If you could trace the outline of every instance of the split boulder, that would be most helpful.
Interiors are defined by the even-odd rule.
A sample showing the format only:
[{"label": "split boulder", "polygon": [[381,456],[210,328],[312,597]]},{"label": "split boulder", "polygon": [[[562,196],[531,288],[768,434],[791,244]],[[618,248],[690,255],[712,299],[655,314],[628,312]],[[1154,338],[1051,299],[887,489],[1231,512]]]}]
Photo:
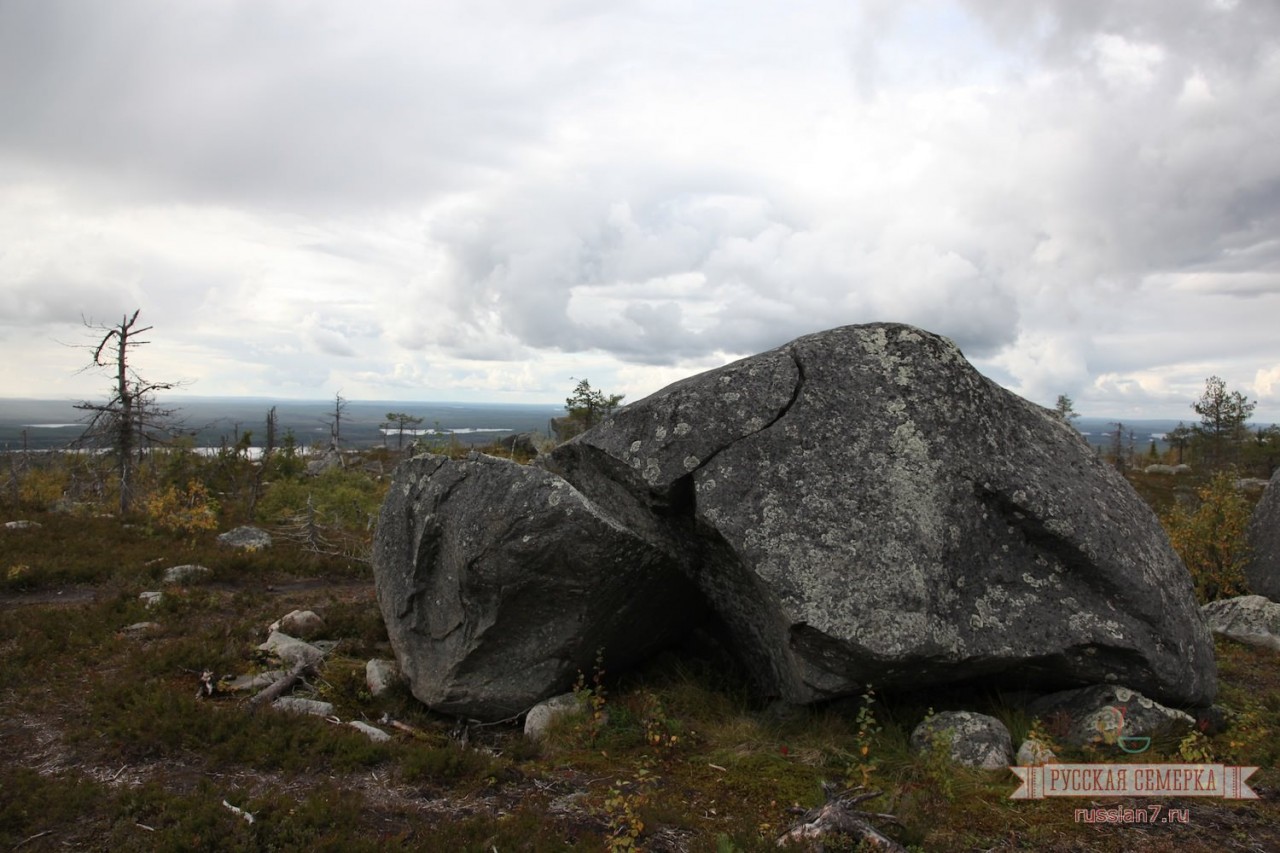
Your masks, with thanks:
[{"label": "split boulder", "polygon": [[375,543],[375,579],[393,647],[416,696],[439,710],[498,719],[565,690],[602,645],[612,669],[640,660],[713,611],[762,695],[802,704],[859,694],[868,682],[887,690],[983,678],[1055,689],[1104,682],[1124,683],[1171,703],[1208,705],[1217,687],[1212,644],[1183,567],[1151,511],[1067,424],[978,374],[950,341],[909,326],[878,324],[831,329],[677,383],[620,411],[526,467],[479,455],[458,462],[426,455],[401,465],[384,506]]}]

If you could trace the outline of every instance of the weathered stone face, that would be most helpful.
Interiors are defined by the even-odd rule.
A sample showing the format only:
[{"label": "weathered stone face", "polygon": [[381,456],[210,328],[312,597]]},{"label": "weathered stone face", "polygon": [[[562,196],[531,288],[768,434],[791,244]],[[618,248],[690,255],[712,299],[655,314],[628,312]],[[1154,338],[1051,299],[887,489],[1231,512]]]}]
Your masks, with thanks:
[{"label": "weathered stone face", "polygon": [[830,330],[678,383],[631,406],[553,452],[541,462],[640,530],[679,539],[688,571],[729,626],[765,692],[802,702],[850,694],[869,682],[886,688],[1000,673],[1058,684],[1115,681],[1172,701],[1207,704],[1216,683],[1211,641],[1196,607],[1189,578],[1150,510],[1119,475],[1099,461],[1071,427],[977,374],[950,341],[908,326],[871,325]]},{"label": "weathered stone face", "polygon": [[[1122,683],[1165,701],[1208,705],[1217,684],[1211,641],[1193,597],[1190,579],[1151,512],[1121,477],[1103,465],[1071,427],[977,374],[950,341],[910,327],[888,324],[838,328],[682,381],[630,406],[525,468],[482,458],[461,464],[420,458],[402,467],[383,512],[375,554],[380,601],[403,665],[419,698],[439,707],[474,708],[475,684],[523,685],[487,707],[527,704],[556,692],[594,653],[597,639],[585,640],[565,628],[604,610],[613,620],[594,629],[611,661],[646,654],[624,639],[649,624],[655,639],[670,640],[706,600],[722,620],[762,694],[802,703],[859,693],[868,682],[887,690],[992,676],[1059,687],[1101,682]],[[506,635],[517,651],[485,652],[494,635]],[[597,586],[622,577],[621,589]]]},{"label": "weathered stone face", "polygon": [[590,674],[598,648],[608,649],[610,666],[632,664],[677,638],[702,616],[699,597],[670,556],[649,546],[598,509],[563,480],[539,469],[473,453],[467,460],[455,461],[437,456],[419,456],[400,466],[380,517],[374,552],[377,594],[396,656],[415,696],[436,710],[496,720],[521,712],[542,698],[569,689],[579,671]]},{"label": "weathered stone face", "polygon": [[1280,602],[1280,468],[1273,475],[1254,511],[1248,531],[1248,539],[1251,551],[1251,557],[1245,571],[1247,584],[1250,592],[1263,596],[1275,602]]}]

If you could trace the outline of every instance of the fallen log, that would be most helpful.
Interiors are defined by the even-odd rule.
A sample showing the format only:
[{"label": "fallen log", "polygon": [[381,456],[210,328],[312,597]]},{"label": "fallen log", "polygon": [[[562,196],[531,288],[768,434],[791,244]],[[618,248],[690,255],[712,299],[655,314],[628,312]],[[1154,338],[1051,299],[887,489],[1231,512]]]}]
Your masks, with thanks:
[{"label": "fallen log", "polygon": [[263,704],[268,704],[281,696],[293,687],[305,674],[311,670],[311,664],[304,662],[299,662],[282,677],[249,699],[247,705],[250,714]]}]

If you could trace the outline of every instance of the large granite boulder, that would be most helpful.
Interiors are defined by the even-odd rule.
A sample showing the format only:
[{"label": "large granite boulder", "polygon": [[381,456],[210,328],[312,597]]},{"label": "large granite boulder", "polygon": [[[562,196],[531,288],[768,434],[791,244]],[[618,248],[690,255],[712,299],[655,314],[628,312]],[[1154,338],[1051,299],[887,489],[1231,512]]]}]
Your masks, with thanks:
[{"label": "large granite boulder", "polygon": [[1250,592],[1280,603],[1280,469],[1276,470],[1255,509],[1248,530],[1248,539],[1251,551],[1251,558],[1245,569],[1246,582]]},{"label": "large granite boulder", "polygon": [[1052,688],[1118,682],[1170,703],[1208,705],[1217,686],[1212,643],[1193,596],[1191,581],[1149,508],[1064,422],[979,375],[948,340],[908,326],[879,324],[833,329],[677,383],[629,406],[525,468],[483,457],[453,464],[431,456],[401,467],[383,512],[374,555],[379,595],[397,653],[417,696],[438,708],[492,715],[557,693],[602,644],[613,666],[675,637],[703,602],[710,605],[763,695],[804,703],[860,693],[867,682],[888,690],[987,677]]},{"label": "large granite boulder", "polygon": [[635,663],[675,640],[703,616],[701,599],[673,556],[644,542],[559,477],[538,468],[472,452],[464,461],[426,454],[399,465],[381,514],[373,551],[377,594],[393,649],[414,696],[436,710],[493,721],[520,713],[544,698],[569,690],[580,671],[590,677],[598,651],[604,649],[610,667]]},{"label": "large granite boulder", "polygon": [[630,406],[540,460],[629,527],[654,542],[662,535],[681,541],[687,570],[728,625],[763,691],[802,703],[854,693],[869,682],[888,689],[992,675],[1046,685],[1121,683],[1171,703],[1209,704],[1217,686],[1212,644],[1194,598],[1190,579],[1148,506],[1067,424],[978,374],[950,341],[909,326],[880,324],[832,329],[680,382]]}]

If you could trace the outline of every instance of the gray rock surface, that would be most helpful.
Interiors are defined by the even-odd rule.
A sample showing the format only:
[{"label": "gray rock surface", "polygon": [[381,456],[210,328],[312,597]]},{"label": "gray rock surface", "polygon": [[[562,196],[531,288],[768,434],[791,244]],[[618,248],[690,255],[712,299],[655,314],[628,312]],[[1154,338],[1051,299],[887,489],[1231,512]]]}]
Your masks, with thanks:
[{"label": "gray rock surface", "polygon": [[206,578],[211,572],[210,568],[194,564],[188,564],[171,567],[165,570],[162,581],[166,584],[175,584],[188,583]]},{"label": "gray rock surface", "polygon": [[560,478],[544,470],[472,452],[464,461],[426,454],[399,465],[382,510],[373,550],[377,595],[394,652],[414,695],[435,710],[495,721],[524,711],[540,700],[569,689],[578,672],[591,672],[598,649],[603,649],[610,668],[634,664],[681,635],[700,614],[698,594],[679,569],[676,557],[646,543]]},{"label": "gray rock surface", "polygon": [[987,715],[965,711],[949,711],[937,714],[921,722],[912,733],[910,740],[911,747],[918,751],[930,750],[939,738],[947,738],[951,760],[965,766],[986,769],[1005,769],[1013,763],[1014,755],[1010,733],[1001,721]]},{"label": "gray rock surface", "polygon": [[1100,744],[1126,746],[1133,750],[1141,750],[1142,743],[1119,740],[1123,738],[1147,738],[1164,731],[1184,732],[1194,725],[1196,719],[1182,711],[1168,708],[1124,686],[1094,685],[1085,688],[1062,691],[1039,698],[1029,705],[1028,713],[1043,720],[1051,729],[1060,728],[1064,730],[1061,740],[1069,745]]},{"label": "gray rock surface", "polygon": [[677,553],[734,636],[735,644],[764,692],[801,703],[855,693],[867,682],[888,689],[1002,673],[1007,679],[1061,686],[1117,681],[1173,702],[1209,704],[1217,687],[1212,644],[1195,602],[1190,578],[1152,512],[1120,475],[1099,462],[1080,434],[1047,412],[979,375],[948,340],[908,326],[879,324],[833,329],[677,383],[628,407],[539,460],[611,516],[658,548]]},{"label": "gray rock surface", "polygon": [[802,704],[859,693],[868,682],[886,690],[990,677],[1057,688],[1103,682],[1125,683],[1165,701],[1207,706],[1217,689],[1212,643],[1194,598],[1190,579],[1154,516],[1123,478],[1100,462],[1076,430],[976,373],[950,341],[910,326],[881,324],[838,328],[676,383],[620,411],[526,468],[477,455],[460,462],[422,456],[400,467],[383,511],[375,544],[375,575],[393,646],[416,696],[441,711],[504,717],[564,690],[603,645],[611,670],[642,657],[679,634],[705,602],[717,615],[762,695]]},{"label": "gray rock surface", "polygon": [[11,530],[36,529],[42,526],[37,522],[26,520],[16,520],[4,523],[4,528]]},{"label": "gray rock surface", "polygon": [[1251,551],[1251,558],[1245,569],[1246,582],[1250,592],[1263,596],[1280,603],[1280,469],[1276,470],[1255,508],[1248,531],[1248,540]]},{"label": "gray rock surface", "polygon": [[540,702],[527,712],[523,730],[524,737],[538,742],[545,738],[548,727],[557,719],[569,716],[585,714],[586,706],[576,693],[569,692]]},{"label": "gray rock surface", "polygon": [[372,659],[366,663],[366,684],[371,695],[375,697],[382,696],[389,690],[393,683],[401,677],[399,667],[394,660]]},{"label": "gray rock surface", "polygon": [[251,526],[240,526],[217,536],[218,543],[223,546],[251,550],[267,548],[272,545],[272,537],[267,531]]},{"label": "gray rock surface", "polygon": [[1034,738],[1026,738],[1020,745],[1015,756],[1016,764],[1020,766],[1036,766],[1057,762],[1057,757],[1048,745]]},{"label": "gray rock surface", "polygon": [[1240,642],[1280,651],[1280,604],[1260,595],[1251,595],[1211,602],[1201,607],[1210,631]]},{"label": "gray rock surface", "polygon": [[292,636],[307,639],[317,636],[324,630],[324,621],[319,615],[310,610],[294,610],[281,618],[272,628]]},{"label": "gray rock surface", "polygon": [[290,665],[295,665],[302,663],[314,665],[324,658],[325,650],[302,640],[285,634],[279,631],[272,631],[266,641],[257,647],[262,651],[269,652]]},{"label": "gray rock surface", "polygon": [[529,457],[536,456],[538,452],[538,445],[541,439],[537,432],[524,432],[503,437],[497,440],[498,444],[509,453],[518,453]]}]

